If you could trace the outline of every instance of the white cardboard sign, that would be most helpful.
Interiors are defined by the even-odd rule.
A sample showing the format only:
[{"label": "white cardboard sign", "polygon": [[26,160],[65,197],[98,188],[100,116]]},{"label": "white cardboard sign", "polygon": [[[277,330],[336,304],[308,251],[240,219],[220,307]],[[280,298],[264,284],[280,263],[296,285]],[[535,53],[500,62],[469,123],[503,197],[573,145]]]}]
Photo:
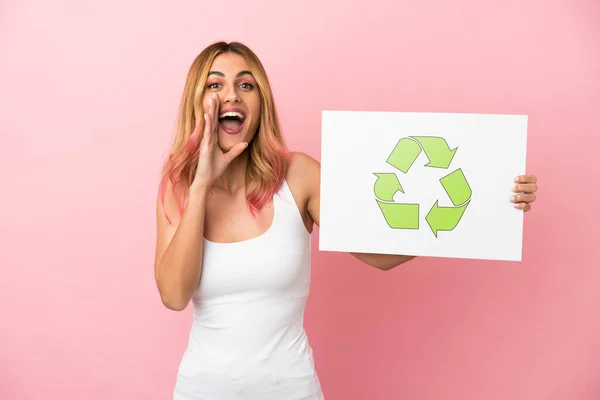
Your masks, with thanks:
[{"label": "white cardboard sign", "polygon": [[499,260],[521,261],[523,212],[514,208],[509,200],[515,177],[526,172],[527,116],[518,115],[351,111],[323,111],[322,120],[320,250],[335,251]]}]

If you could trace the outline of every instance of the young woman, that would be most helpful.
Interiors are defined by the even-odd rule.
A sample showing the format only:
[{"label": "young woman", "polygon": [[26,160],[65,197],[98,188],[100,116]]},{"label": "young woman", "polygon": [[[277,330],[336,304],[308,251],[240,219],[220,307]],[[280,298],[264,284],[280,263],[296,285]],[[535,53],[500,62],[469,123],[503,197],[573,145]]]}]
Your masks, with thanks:
[{"label": "young woman", "polygon": [[[209,46],[196,58],[189,71],[181,103],[177,134],[166,162],[157,203],[157,239],[155,259],[155,278],[163,304],[171,310],[184,310],[192,300],[194,310],[189,342],[180,364],[173,396],[174,400],[223,400],[236,399],[269,400],[319,400],[324,398],[314,366],[312,352],[303,327],[303,316],[310,285],[311,234],[314,224],[319,225],[320,164],[306,154],[287,152],[266,72],[256,55],[242,43],[220,43]],[[519,176],[514,190],[519,193],[510,199],[518,209],[529,211],[537,189],[535,175]],[[377,269],[388,270],[414,257],[401,255],[353,254],[356,258]]]}]

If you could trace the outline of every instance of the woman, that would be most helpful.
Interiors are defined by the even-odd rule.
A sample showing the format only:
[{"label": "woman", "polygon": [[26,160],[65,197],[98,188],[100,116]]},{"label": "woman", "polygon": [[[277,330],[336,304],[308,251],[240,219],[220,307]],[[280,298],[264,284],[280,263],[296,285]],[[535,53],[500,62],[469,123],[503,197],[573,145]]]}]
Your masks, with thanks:
[{"label": "woman", "polygon": [[[165,165],[157,205],[158,233],[156,249],[155,278],[163,304],[171,310],[183,310],[192,300],[194,315],[188,346],[179,366],[174,393],[174,400],[227,399],[308,399],[324,399],[314,366],[312,352],[303,327],[303,315],[310,284],[310,234],[314,225],[319,225],[320,164],[303,153],[288,153],[283,138],[269,82],[262,64],[252,51],[240,43],[215,43],[204,50],[195,60],[189,71],[181,103],[177,135]],[[535,176],[520,176],[515,187],[516,196],[511,199],[518,209],[529,211],[537,189]],[[353,254],[361,261],[380,270],[388,270],[414,257],[401,255]]]}]

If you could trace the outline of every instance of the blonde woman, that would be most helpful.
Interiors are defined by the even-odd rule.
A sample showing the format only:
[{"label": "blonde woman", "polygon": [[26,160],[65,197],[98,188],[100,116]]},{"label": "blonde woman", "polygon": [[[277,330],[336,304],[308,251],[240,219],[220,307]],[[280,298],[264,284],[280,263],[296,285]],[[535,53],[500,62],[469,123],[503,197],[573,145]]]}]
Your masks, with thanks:
[{"label": "blonde woman", "polygon": [[[190,68],[181,102],[177,134],[165,164],[157,204],[157,239],[155,259],[155,278],[162,301],[170,310],[182,310],[193,302],[193,321],[187,347],[178,370],[173,400],[236,399],[269,400],[318,400],[324,398],[314,364],[312,352],[303,325],[303,316],[310,285],[311,233],[314,225],[319,225],[320,164],[305,154],[287,151],[267,75],[257,56],[243,44],[219,42],[209,46],[199,54]],[[512,200],[518,209],[529,211],[537,189],[535,176],[520,176]],[[388,270],[414,257],[399,255],[353,254],[358,259],[375,268]]]}]

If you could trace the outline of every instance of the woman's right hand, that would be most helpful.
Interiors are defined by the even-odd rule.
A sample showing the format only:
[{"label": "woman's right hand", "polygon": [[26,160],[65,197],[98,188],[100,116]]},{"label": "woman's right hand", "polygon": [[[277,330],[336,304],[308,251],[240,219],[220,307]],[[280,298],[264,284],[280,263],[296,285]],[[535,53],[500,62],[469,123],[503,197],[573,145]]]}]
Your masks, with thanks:
[{"label": "woman's right hand", "polygon": [[[214,92],[209,100],[208,109],[204,115],[204,131],[201,139],[199,151],[199,158],[194,179],[190,189],[198,189],[202,190],[210,188],[216,179],[220,177],[232,160],[240,154],[247,148],[248,144],[244,142],[238,144],[225,153],[219,148],[218,143],[219,111],[219,101],[217,96]],[[196,129],[199,129],[199,123]]]}]

